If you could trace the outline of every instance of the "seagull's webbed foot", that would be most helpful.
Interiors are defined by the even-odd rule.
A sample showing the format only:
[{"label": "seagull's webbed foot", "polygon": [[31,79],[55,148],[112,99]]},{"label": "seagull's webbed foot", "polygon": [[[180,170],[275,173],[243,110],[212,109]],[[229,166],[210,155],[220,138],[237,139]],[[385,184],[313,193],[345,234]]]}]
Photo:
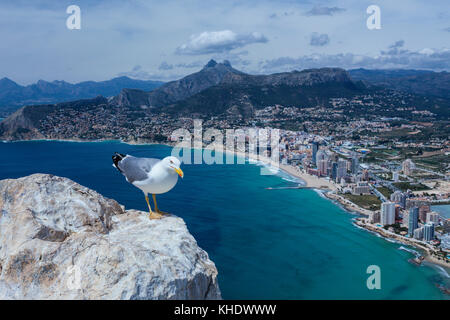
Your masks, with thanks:
[{"label": "seagull's webbed foot", "polygon": [[155,211],[161,215],[168,215],[171,214],[160,210],[159,209],[157,205],[156,198],[155,194],[152,194],[153,199],[155,206]]},{"label": "seagull's webbed foot", "polygon": [[152,211],[149,201],[149,199],[147,195],[145,195],[145,197],[149,210],[149,218],[152,219],[161,219],[162,217],[163,216],[159,213],[156,213]]},{"label": "seagull's webbed foot", "polygon": [[158,213],[152,211],[151,213],[150,211],[150,215],[149,218],[152,219],[161,219],[162,217],[162,215]]}]

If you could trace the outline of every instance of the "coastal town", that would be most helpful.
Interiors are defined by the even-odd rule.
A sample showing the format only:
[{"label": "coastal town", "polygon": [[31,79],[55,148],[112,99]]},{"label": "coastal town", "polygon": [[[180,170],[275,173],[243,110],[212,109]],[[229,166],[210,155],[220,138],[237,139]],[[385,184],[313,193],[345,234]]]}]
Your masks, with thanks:
[{"label": "coastal town", "polygon": [[[450,300],[450,1],[346,1],[342,0],[292,1],[157,1],[153,0],[79,1],[0,1],[3,37],[0,60],[0,300],[147,300],[152,317],[160,319],[254,318],[289,319],[317,311],[331,303],[374,303],[377,311],[386,312],[392,304],[402,319],[418,308],[401,307],[406,302],[415,304]],[[428,313],[439,317],[447,313],[445,309],[432,308]],[[340,309],[333,306],[329,310],[335,318]],[[356,308],[340,308],[347,315]]]},{"label": "coastal town", "polygon": [[[421,264],[424,259],[442,266],[450,267],[450,216],[447,210],[450,204],[450,143],[445,135],[431,137],[430,123],[426,121],[407,121],[398,117],[368,120],[364,119],[338,123],[333,129],[335,134],[320,135],[321,131],[330,133],[323,128],[331,126],[312,121],[309,129],[299,131],[276,129],[279,136],[277,160],[272,157],[273,146],[255,142],[260,129],[272,136],[273,127],[257,127],[262,124],[256,120],[250,126],[240,128],[239,133],[234,136],[233,148],[226,150],[240,156],[261,161],[273,167],[279,168],[291,175],[300,178],[306,184],[299,186],[323,190],[326,197],[339,203],[348,210],[359,215],[353,220],[357,226],[419,249],[421,253],[409,261],[415,264]],[[266,120],[270,126],[276,121],[290,120],[299,110],[274,106],[261,110],[257,115]],[[217,149],[216,144],[220,148],[224,141],[220,140],[213,143],[203,141],[203,147]],[[214,119],[203,123],[203,127],[210,128],[217,123]],[[413,116],[430,117],[428,113],[414,112]],[[221,128],[224,134],[229,123],[224,121]],[[169,142],[173,145],[177,140],[169,138]]]},{"label": "coastal town", "polygon": [[[305,187],[324,190],[324,195],[360,216],[354,219],[355,225],[418,248],[422,253],[411,262],[420,264],[423,258],[445,266],[449,265],[450,233],[450,151],[448,109],[445,100],[387,88],[365,87],[362,91],[357,89],[362,84],[351,82],[354,91],[348,95],[343,87],[335,97],[322,97],[315,102],[299,97],[295,105],[281,104],[285,95],[277,91],[281,87],[274,86],[272,95],[281,103],[265,104],[252,104],[247,93],[230,99],[231,94],[242,87],[224,87],[224,105],[218,109],[216,97],[206,90],[200,92],[200,101],[210,102],[212,106],[187,99],[160,109],[145,98],[149,93],[133,90],[124,90],[116,97],[102,97],[52,105],[28,106],[11,115],[0,123],[0,140],[57,140],[90,141],[118,140],[132,144],[155,143],[177,145],[181,142],[193,148],[213,148],[215,144],[223,147],[228,130],[235,133],[230,145],[227,138],[225,151],[233,152],[240,156],[259,160],[278,167],[305,182]],[[255,143],[253,135],[261,130],[268,132],[271,140],[276,129],[276,153],[278,157],[274,161],[272,145],[259,141]],[[225,68],[232,73],[237,72],[227,64],[218,64],[213,60],[189,81],[197,83],[198,78],[216,68]],[[318,78],[340,74],[345,80],[347,76],[344,70],[324,69],[320,70],[306,70],[305,74],[313,73]],[[195,121],[201,122],[201,129],[209,134],[200,137],[200,144],[189,145],[196,137]],[[255,93],[254,99],[267,99],[263,91]],[[286,74],[287,79],[303,73]],[[178,86],[176,81],[166,86]]]},{"label": "coastal town", "polygon": [[[370,231],[420,249],[422,253],[410,262],[420,264],[424,258],[439,265],[450,266],[450,220],[447,212],[437,210],[450,205],[449,142],[436,140],[431,143],[408,143],[393,141],[387,145],[378,144],[372,139],[364,138],[357,142],[350,139],[337,140],[313,134],[282,130],[280,149],[280,168],[292,175],[301,178],[307,187],[325,190],[325,196],[343,205],[347,210],[358,213],[353,223]],[[270,149],[265,157],[249,156],[263,161],[270,158]]]},{"label": "coastal town", "polygon": [[[244,157],[255,158],[249,147],[249,130],[278,130],[279,163],[271,163],[306,182],[307,187],[327,190],[325,196],[340,203],[348,209],[361,215],[354,223],[366,229],[422,249],[428,259],[443,265],[449,266],[450,234],[449,213],[436,211],[450,205],[450,158],[449,123],[442,116],[410,105],[409,95],[404,93],[392,93],[384,96],[364,95],[351,98],[330,98],[327,106],[305,107],[301,108],[277,105],[256,109],[249,118],[233,112],[215,116],[205,116],[200,119],[203,130],[215,130],[225,136],[226,130],[239,130],[244,133],[234,139],[246,142],[239,148],[231,150]],[[180,129],[191,132],[196,118],[156,111],[146,106],[136,107],[117,106],[102,97],[88,107],[69,107],[54,108],[38,123],[37,130],[28,132],[24,129],[19,132],[24,140],[45,139],[85,141],[120,140],[129,143],[159,143],[175,145],[180,141],[172,134]],[[271,145],[262,161],[271,162]],[[224,144],[219,137],[211,137],[216,143]],[[211,140],[202,142],[201,147],[207,147]],[[18,138],[10,135],[5,140]]]}]

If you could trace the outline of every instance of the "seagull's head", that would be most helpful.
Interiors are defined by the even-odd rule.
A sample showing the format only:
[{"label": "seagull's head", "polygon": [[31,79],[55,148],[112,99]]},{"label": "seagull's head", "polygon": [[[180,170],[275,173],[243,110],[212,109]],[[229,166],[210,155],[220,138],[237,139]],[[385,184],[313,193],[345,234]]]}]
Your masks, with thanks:
[{"label": "seagull's head", "polygon": [[171,156],[164,158],[162,161],[164,167],[169,170],[173,170],[182,178],[184,177],[184,173],[183,172],[180,168],[181,163],[179,159],[175,157]]}]

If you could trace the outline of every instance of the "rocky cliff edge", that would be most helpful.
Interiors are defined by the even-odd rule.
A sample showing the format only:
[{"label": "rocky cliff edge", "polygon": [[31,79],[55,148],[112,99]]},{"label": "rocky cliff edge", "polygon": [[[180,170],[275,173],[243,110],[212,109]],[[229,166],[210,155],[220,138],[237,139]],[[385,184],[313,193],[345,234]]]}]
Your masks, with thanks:
[{"label": "rocky cliff edge", "polygon": [[217,269],[206,253],[198,245],[181,218],[171,215],[159,220],[150,220],[146,212],[125,209],[115,201],[107,198],[66,178],[41,174],[35,174],[24,178],[0,180],[0,299],[221,299],[217,279]]}]

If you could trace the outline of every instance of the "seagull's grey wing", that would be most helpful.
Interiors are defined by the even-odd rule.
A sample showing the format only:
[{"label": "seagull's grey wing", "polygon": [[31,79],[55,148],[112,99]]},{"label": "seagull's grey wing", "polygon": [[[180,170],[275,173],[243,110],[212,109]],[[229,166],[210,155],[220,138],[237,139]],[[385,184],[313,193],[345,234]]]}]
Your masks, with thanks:
[{"label": "seagull's grey wing", "polygon": [[149,158],[139,158],[127,155],[124,159],[118,162],[118,166],[126,178],[128,182],[132,183],[135,181],[140,181],[148,179],[148,174],[151,170],[154,165],[160,161],[159,159]]}]

